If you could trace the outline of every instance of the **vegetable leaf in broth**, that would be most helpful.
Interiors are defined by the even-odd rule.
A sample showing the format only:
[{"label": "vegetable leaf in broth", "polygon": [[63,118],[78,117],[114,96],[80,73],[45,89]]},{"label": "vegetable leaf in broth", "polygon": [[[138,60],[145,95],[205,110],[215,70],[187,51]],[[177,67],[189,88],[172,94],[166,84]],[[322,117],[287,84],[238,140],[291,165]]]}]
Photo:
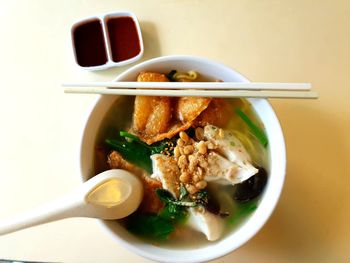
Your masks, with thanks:
[{"label": "vegetable leaf in broth", "polygon": [[124,137],[134,142],[139,144],[149,150],[151,154],[163,153],[167,154],[172,155],[172,150],[171,150],[176,143],[176,137],[175,137],[171,139],[165,139],[161,141],[155,143],[151,145],[146,144],[146,143],[139,139],[136,135],[129,133],[125,131],[120,131],[119,133],[121,137]]},{"label": "vegetable leaf in broth", "polygon": [[134,214],[128,219],[127,224],[127,229],[132,233],[151,238],[162,240],[166,240],[171,233],[175,230],[175,225],[180,223],[184,223],[188,216],[187,210],[185,206],[181,206],[174,202],[176,201],[169,192],[163,189],[157,189],[156,192],[160,199],[165,203],[165,207],[157,214],[148,215],[138,214]]},{"label": "vegetable leaf in broth", "polygon": [[173,232],[175,228],[172,222],[165,218],[161,217],[157,215],[150,215],[134,214],[128,218],[127,225],[127,229],[132,233],[146,237],[155,238],[155,239],[164,240],[168,238],[169,234]]},{"label": "vegetable leaf in broth", "polygon": [[151,145],[148,145],[136,136],[125,131],[120,131],[119,134],[120,136],[125,138],[125,140],[119,139],[106,139],[105,142],[113,149],[117,151],[121,154],[123,158],[132,163],[144,169],[150,174],[152,173],[152,162],[150,158],[152,154],[162,153],[172,155],[173,153],[172,151],[176,138],[170,139],[172,140],[166,139]]},{"label": "vegetable leaf in broth", "polygon": [[159,215],[162,218],[172,222],[174,224],[181,223],[185,222],[186,219],[188,214],[185,207],[183,207],[170,203],[168,203],[162,210]]},{"label": "vegetable leaf in broth", "polygon": [[181,185],[180,188],[180,195],[179,199],[181,200],[187,197],[189,193],[188,192],[184,185]]},{"label": "vegetable leaf in broth", "polygon": [[140,167],[147,171],[148,173],[152,173],[152,162],[150,158],[151,153],[150,152],[147,148],[143,147],[138,144],[134,142],[121,141],[116,139],[106,139],[106,143],[113,149],[117,151],[121,154],[123,158]]},{"label": "vegetable leaf in broth", "polygon": [[125,131],[120,131],[119,134],[122,137],[128,138],[131,141],[136,141],[138,143],[143,145],[147,147],[148,145],[142,141],[135,135],[132,134]]},{"label": "vegetable leaf in broth", "polygon": [[228,219],[228,223],[232,225],[238,222],[243,218],[255,211],[257,207],[257,205],[256,201],[250,201],[252,202],[242,203],[237,205],[237,207],[236,211],[234,211],[233,215]]},{"label": "vegetable leaf in broth", "polygon": [[176,136],[170,139],[165,139],[161,141],[155,143],[151,145],[148,145],[150,149],[152,154],[162,153],[163,154],[172,156],[174,147],[176,145],[176,141],[178,138],[178,136]]},{"label": "vegetable leaf in broth", "polygon": [[245,122],[250,130],[253,134],[266,149],[268,142],[268,141],[267,137],[264,131],[253,122],[241,109],[237,108],[236,110],[236,114]]},{"label": "vegetable leaf in broth", "polygon": [[167,75],[168,79],[172,82],[176,82],[177,81],[174,77],[174,76],[177,72],[177,70],[171,70]]},{"label": "vegetable leaf in broth", "polygon": [[164,202],[166,204],[170,204],[178,206],[191,207],[196,206],[197,204],[196,202],[190,201],[176,200],[168,190],[162,189],[158,188],[160,189],[156,189],[155,191],[160,200]]}]

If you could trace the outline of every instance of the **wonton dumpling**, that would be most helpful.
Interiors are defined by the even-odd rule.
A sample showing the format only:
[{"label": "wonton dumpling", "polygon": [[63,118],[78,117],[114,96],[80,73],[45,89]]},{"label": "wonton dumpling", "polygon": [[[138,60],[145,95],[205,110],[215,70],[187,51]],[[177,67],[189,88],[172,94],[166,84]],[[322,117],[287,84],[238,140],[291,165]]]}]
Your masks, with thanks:
[{"label": "wonton dumpling", "polygon": [[209,241],[214,241],[220,238],[222,235],[224,231],[225,225],[224,221],[220,216],[214,215],[215,214],[209,212],[202,207],[198,207],[200,208],[190,208],[189,211],[189,217],[187,223],[187,225],[196,230],[203,233]]},{"label": "wonton dumpling", "polygon": [[180,180],[179,182],[180,171],[176,161],[173,157],[161,154],[153,154],[151,156],[153,173],[150,177],[157,180],[162,183],[162,188],[169,191],[174,197],[174,198],[178,198],[179,196]]},{"label": "wonton dumpling", "polygon": [[237,165],[237,169],[236,176],[235,180],[231,181],[232,184],[241,182],[246,180],[258,172],[258,170],[251,163],[251,158],[249,154],[246,150],[241,142],[235,137],[233,133],[223,130],[215,126],[211,125],[206,125],[204,128],[204,136],[207,140],[212,142],[215,146],[215,150],[217,151],[231,162]]}]

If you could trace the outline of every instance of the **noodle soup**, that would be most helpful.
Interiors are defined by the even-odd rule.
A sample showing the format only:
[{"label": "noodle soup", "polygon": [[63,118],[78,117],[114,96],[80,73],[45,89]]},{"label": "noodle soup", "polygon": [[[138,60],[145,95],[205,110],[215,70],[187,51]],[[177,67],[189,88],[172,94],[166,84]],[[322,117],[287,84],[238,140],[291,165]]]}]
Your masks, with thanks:
[{"label": "noodle soup", "polygon": [[[286,164],[285,145],[282,130],[274,111],[266,99],[247,99],[253,114],[249,116],[249,111],[242,110],[245,114],[254,119],[254,115],[258,116],[255,123],[264,130],[269,140],[264,158],[267,163],[265,167],[268,173],[268,179],[263,191],[256,200],[257,207],[249,209],[250,213],[233,222],[232,230],[228,227],[220,238],[215,241],[208,241],[203,233],[196,231],[198,237],[202,242],[197,246],[190,242],[174,242],[179,239],[170,239],[158,241],[150,240],[130,232],[122,220],[117,221],[101,220],[99,222],[116,243],[141,256],[155,261],[180,263],[210,261],[236,250],[254,236],[266,222],[275,208],[280,196],[284,181]],[[133,111],[133,97],[127,97],[131,100],[130,104],[123,104],[125,97],[109,96],[99,97],[89,114],[83,133],[80,154],[80,163],[81,177],[84,182],[95,175],[98,167],[93,165],[98,159],[98,152],[106,151],[107,156],[110,152],[105,147],[105,139],[109,137],[108,130],[112,128],[112,135],[119,137],[118,132],[131,126],[131,119],[124,118],[124,112]],[[147,71],[168,73],[174,68],[185,72],[191,70],[225,81],[244,82],[249,81],[233,69],[211,60],[193,56],[181,56],[177,55],[155,58],[141,63],[130,68],[118,76],[114,81],[135,81],[140,72]],[[105,155],[102,159],[104,169],[109,169]],[[117,122],[102,122],[108,118]],[[131,105],[129,109],[121,105]],[[114,116],[107,116],[113,111]],[[105,132],[107,136],[100,136]],[[235,108],[233,114],[237,114]],[[240,194],[238,198],[244,198]],[[119,122],[125,123],[122,126]],[[119,106],[124,108],[114,108]]]},{"label": "noodle soup", "polygon": [[[138,238],[159,246],[174,248],[189,249],[201,247],[211,242],[218,242],[237,229],[256,209],[268,178],[268,149],[263,125],[257,117],[250,103],[243,99],[191,99],[173,98],[163,99],[120,96],[116,99],[103,119],[97,136],[94,163],[94,173],[97,174],[107,169],[116,168],[126,169],[138,175],[145,185],[145,200],[134,214],[117,222]],[[188,77],[187,81],[209,80],[213,78],[193,78],[193,72],[187,73],[182,72],[182,77]],[[150,78],[158,78],[159,72],[151,72],[154,76],[146,76]],[[132,157],[132,151],[140,152],[137,156]],[[163,127],[163,122],[167,122],[167,127]],[[123,151],[131,146],[131,151]],[[139,163],[139,159],[149,159]],[[151,129],[146,127],[153,122]],[[147,118],[143,127],[141,123]],[[159,118],[159,111],[163,114]],[[193,163],[194,169],[190,169]],[[185,164],[180,163],[185,160]]]}]

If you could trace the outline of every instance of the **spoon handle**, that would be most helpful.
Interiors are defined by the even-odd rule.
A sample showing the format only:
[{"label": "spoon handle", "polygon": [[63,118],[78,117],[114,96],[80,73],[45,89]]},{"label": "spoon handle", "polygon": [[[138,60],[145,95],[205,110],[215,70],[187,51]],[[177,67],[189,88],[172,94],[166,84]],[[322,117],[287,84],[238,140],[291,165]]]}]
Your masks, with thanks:
[{"label": "spoon handle", "polygon": [[81,203],[75,199],[67,196],[50,203],[48,203],[31,211],[10,219],[0,221],[0,235],[4,235],[13,232],[23,229],[38,225],[74,216],[79,216],[80,209]]}]

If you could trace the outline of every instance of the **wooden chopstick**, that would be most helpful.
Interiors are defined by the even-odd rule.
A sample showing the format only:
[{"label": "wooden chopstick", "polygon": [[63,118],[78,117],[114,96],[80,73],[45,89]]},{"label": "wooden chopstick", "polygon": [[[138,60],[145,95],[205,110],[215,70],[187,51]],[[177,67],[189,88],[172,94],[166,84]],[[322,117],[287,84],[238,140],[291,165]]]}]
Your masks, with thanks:
[{"label": "wooden chopstick", "polygon": [[291,91],[300,90],[311,90],[311,83],[277,83],[255,82],[125,82],[121,82],[85,82],[67,83],[61,84],[65,87],[106,87],[116,89],[126,89],[130,88],[145,89],[167,89],[171,90],[180,89],[189,89],[212,90],[293,90]]},{"label": "wooden chopstick", "polygon": [[248,98],[282,98],[305,99],[314,99],[318,98],[318,94],[315,92],[299,90],[299,91],[266,90],[262,91],[256,90],[221,90],[177,89],[126,89],[118,88],[118,89],[103,87],[66,87],[65,90],[66,93],[79,93],[92,94],[115,95],[132,95],[155,96],[165,96],[182,97],[186,96],[193,97],[218,97],[227,98],[231,97]]}]

